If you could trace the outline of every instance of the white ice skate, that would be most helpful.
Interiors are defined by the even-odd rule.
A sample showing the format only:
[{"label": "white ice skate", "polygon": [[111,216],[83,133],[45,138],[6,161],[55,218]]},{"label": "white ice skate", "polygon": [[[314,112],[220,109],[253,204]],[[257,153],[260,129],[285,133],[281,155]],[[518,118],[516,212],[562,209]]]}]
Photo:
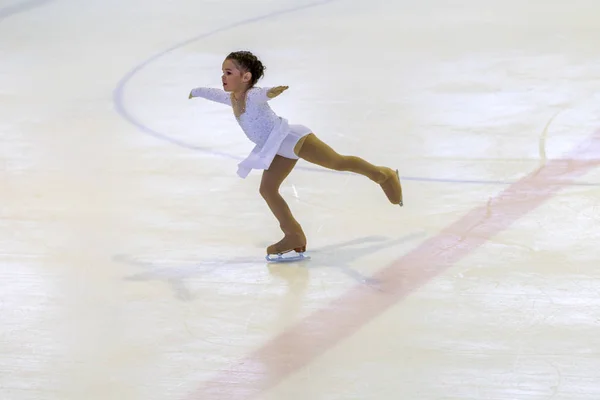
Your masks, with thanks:
[{"label": "white ice skate", "polygon": [[300,249],[296,249],[292,254],[292,251],[287,252],[283,253],[273,254],[268,254],[265,259],[270,262],[276,262],[278,263],[283,262],[287,262],[302,261],[310,259],[310,256],[305,255],[305,247]]}]

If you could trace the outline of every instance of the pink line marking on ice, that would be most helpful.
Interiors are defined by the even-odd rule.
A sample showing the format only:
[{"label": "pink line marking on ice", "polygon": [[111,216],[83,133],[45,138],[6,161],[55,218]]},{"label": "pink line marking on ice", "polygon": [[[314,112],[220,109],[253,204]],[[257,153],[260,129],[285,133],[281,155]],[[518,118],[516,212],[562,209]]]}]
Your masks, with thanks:
[{"label": "pink line marking on ice", "polygon": [[213,379],[205,383],[188,398],[192,400],[243,400],[250,399],[274,387],[345,339],[412,292],[443,272],[452,265],[478,248],[492,237],[505,230],[513,223],[542,204],[575,179],[600,164],[600,130],[580,144],[564,158],[552,160],[508,187],[484,205],[475,208],[467,214],[380,271],[373,277],[383,282],[380,291],[358,286],[350,290],[324,308],[305,318],[241,360],[216,373]]}]

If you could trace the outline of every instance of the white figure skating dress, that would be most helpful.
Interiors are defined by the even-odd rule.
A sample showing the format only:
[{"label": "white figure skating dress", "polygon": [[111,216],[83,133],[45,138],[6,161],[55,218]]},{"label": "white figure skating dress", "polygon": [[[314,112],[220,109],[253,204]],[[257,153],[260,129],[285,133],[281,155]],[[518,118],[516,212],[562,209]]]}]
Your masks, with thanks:
[{"label": "white figure skating dress", "polygon": [[[268,103],[271,99],[267,95],[270,88],[263,88],[253,87],[246,92],[245,110],[236,120],[250,141],[256,145],[245,159],[239,163],[237,174],[243,179],[254,169],[268,169],[276,154],[289,158],[296,159],[298,158],[293,151],[294,147],[300,138],[311,133],[310,129],[302,125],[290,125],[286,119],[279,116],[273,111]],[[231,94],[221,89],[200,87],[191,90],[191,97],[198,97],[232,106]]]}]

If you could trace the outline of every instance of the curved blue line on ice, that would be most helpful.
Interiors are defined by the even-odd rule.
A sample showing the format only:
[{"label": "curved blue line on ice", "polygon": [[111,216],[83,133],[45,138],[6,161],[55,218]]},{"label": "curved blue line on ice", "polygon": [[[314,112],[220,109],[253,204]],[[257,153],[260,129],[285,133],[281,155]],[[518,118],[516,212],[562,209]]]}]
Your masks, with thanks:
[{"label": "curved blue line on ice", "polygon": [[324,0],[291,8],[268,13],[264,15],[247,19],[207,32],[201,34],[174,45],[159,53],[152,56],[136,66],[126,74],[121,79],[113,92],[113,100],[118,114],[135,126],[141,131],[148,135],[191,150],[202,152],[212,155],[216,155],[241,161],[242,158],[228,153],[220,152],[214,150],[209,147],[198,146],[173,138],[166,134],[156,131],[135,118],[127,109],[124,99],[125,88],[131,79],[144,68],[159,58],[164,56],[173,51],[195,42],[222,32],[260,21],[318,6],[327,4],[340,0]]},{"label": "curved blue line on ice", "polygon": [[[208,147],[194,145],[172,137],[167,134],[159,132],[146,125],[133,116],[128,110],[124,98],[125,89],[132,78],[143,69],[158,59],[173,51],[200,40],[204,39],[213,35],[256,22],[307,9],[332,3],[341,0],[323,0],[295,7],[272,12],[259,16],[242,20],[232,24],[203,33],[174,45],[150,57],[133,68],[121,78],[113,92],[113,100],[118,114],[123,118],[135,126],[142,132],[157,139],[165,141],[184,148],[208,154],[241,161],[243,158],[224,152],[220,152]],[[402,180],[411,181],[468,184],[510,185],[516,181],[472,180],[440,178],[401,176]],[[297,169],[314,172],[341,174],[346,173],[320,168],[315,168],[298,166]],[[576,183],[572,185],[593,186],[600,186],[596,183]],[[31,0],[37,3],[50,0]]]},{"label": "curved blue line on ice", "polygon": [[1,21],[14,15],[25,12],[29,10],[50,2],[54,0],[28,0],[0,8],[0,21]]}]

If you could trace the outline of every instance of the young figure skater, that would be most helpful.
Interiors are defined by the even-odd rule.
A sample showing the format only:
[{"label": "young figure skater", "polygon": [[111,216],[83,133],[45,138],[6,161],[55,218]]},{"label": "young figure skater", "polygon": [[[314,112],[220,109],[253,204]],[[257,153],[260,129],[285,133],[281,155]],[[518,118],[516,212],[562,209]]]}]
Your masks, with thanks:
[{"label": "young figure skater", "polygon": [[397,170],[386,167],[376,166],[358,157],[340,155],[322,141],[308,128],[302,125],[289,125],[287,120],[275,114],[267,102],[288,89],[288,85],[268,88],[255,87],[256,82],[264,75],[264,65],[250,51],[231,52],[222,63],[222,81],[223,89],[201,87],[192,89],[188,99],[199,97],[231,106],[235,117],[245,134],[255,145],[248,157],[238,164],[238,175],[244,179],[253,168],[263,170],[260,186],[260,193],[278,221],[284,234],[283,239],[267,248],[267,255],[283,254],[293,250],[302,254],[306,249],[307,240],[301,226],[292,214],[290,208],[279,192],[280,185],[290,173],[300,158],[314,164],[337,171],[350,171],[364,176],[380,185],[390,202],[402,206],[402,190]]}]

